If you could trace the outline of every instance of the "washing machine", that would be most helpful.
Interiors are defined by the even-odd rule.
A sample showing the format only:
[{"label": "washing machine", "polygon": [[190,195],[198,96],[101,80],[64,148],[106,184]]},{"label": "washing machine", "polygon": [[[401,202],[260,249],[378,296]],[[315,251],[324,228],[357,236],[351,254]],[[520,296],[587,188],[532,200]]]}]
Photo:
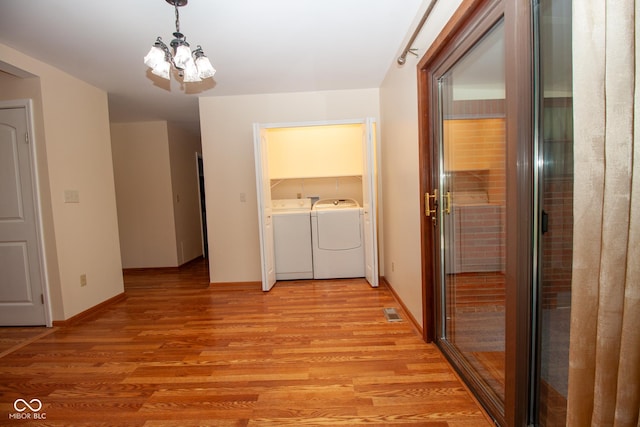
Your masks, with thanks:
[{"label": "washing machine", "polygon": [[364,277],[365,273],[363,210],[354,199],[325,199],[316,201],[312,207],[311,216],[313,255],[313,278],[318,279]]},{"label": "washing machine", "polygon": [[274,249],[276,280],[286,280],[309,279],[313,278],[313,268],[310,214],[312,205],[310,199],[282,199],[272,200],[272,211],[274,239]]}]

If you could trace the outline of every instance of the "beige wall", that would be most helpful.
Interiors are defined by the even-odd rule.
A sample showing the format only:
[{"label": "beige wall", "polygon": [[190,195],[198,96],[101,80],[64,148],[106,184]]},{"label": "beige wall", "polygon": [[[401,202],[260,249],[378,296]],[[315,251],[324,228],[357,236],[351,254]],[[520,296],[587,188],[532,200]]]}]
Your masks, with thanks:
[{"label": "beige wall", "polygon": [[269,177],[273,179],[287,179],[329,177],[352,176],[362,176],[363,162],[362,141],[365,127],[362,123],[345,125],[278,128],[267,129]]},{"label": "beige wall", "polygon": [[272,94],[200,98],[200,113],[207,207],[207,218],[209,233],[210,274],[212,282],[228,282],[261,281],[260,259],[252,123],[277,123],[353,119],[369,117],[379,118],[379,89],[364,89],[358,90]]},{"label": "beige wall", "polygon": [[[35,106],[39,180],[43,207],[44,236],[47,249],[47,272],[52,299],[53,320],[67,319],[123,291],[110,136],[106,93],[57,69],[0,44],[0,67],[7,69],[6,65],[17,68],[40,78],[40,104]],[[78,190],[80,201],[76,204],[64,203],[64,190]],[[80,287],[80,274],[87,274],[87,286]],[[37,96],[37,90],[26,96]]]},{"label": "beige wall", "polygon": [[123,268],[177,267],[203,254],[202,249],[196,155],[201,150],[199,137],[165,121],[151,121],[153,122],[111,123],[112,142],[122,260]]},{"label": "beige wall", "polygon": [[[416,66],[420,60],[409,54],[405,66],[399,66],[394,62],[388,72],[380,89],[381,125],[381,168],[383,201],[384,263],[383,270],[386,278],[416,320],[422,324],[422,289],[420,235],[420,214],[418,139],[417,73]],[[422,57],[462,0],[439,1],[433,10],[429,19],[413,45]],[[420,11],[405,38],[406,43],[429,2],[423,1]]]},{"label": "beige wall", "polygon": [[175,221],[172,206],[172,190],[167,122],[162,121],[132,123],[111,123],[113,155],[113,164],[115,179],[122,264],[124,268],[173,267],[178,265],[176,246]]}]

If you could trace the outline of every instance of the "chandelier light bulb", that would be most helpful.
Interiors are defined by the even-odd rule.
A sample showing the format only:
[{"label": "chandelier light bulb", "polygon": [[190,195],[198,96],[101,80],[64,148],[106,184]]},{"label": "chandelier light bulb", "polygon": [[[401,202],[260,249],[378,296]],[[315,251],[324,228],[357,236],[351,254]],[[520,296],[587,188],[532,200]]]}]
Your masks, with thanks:
[{"label": "chandelier light bulb", "polygon": [[205,55],[201,57],[197,58],[195,62],[199,73],[199,75],[202,79],[206,78],[210,78],[214,76],[216,72],[215,68],[212,65],[210,61]]},{"label": "chandelier light bulb", "polygon": [[205,55],[200,45],[196,47],[198,48],[192,52],[195,58],[195,63],[197,67],[199,76],[201,79],[210,78],[214,76],[216,72],[209,59]]},{"label": "chandelier light bulb", "polygon": [[196,82],[201,81],[196,65],[192,57],[189,55],[188,59],[185,65],[183,73],[183,80],[185,83],[192,82]]},{"label": "chandelier light bulb", "polygon": [[178,45],[175,51],[174,59],[173,57],[175,67],[179,69],[184,70],[187,66],[189,60],[193,61],[189,47],[186,45]]},{"label": "chandelier light bulb", "polygon": [[163,61],[158,63],[152,70],[153,74],[158,76],[167,80],[171,80],[170,79],[171,64],[168,62],[163,60]]},{"label": "chandelier light bulb", "polygon": [[149,52],[144,59],[144,64],[153,69],[161,62],[165,62],[165,52],[160,48],[154,45]]}]

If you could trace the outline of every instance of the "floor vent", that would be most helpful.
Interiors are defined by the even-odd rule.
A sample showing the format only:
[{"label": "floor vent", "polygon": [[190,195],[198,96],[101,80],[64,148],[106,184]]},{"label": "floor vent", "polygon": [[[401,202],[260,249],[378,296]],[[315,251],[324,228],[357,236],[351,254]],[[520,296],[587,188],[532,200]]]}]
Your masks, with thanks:
[{"label": "floor vent", "polygon": [[403,320],[397,312],[395,308],[384,308],[383,311],[386,318],[388,322],[399,322]]}]

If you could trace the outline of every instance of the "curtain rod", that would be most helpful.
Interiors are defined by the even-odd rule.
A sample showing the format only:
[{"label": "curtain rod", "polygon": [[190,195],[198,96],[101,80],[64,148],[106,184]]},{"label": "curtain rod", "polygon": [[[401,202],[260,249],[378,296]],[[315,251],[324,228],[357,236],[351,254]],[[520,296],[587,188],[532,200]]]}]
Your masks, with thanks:
[{"label": "curtain rod", "polygon": [[408,53],[418,56],[415,51],[418,50],[411,47],[418,35],[430,14],[437,1],[438,0],[432,0],[428,7],[413,33],[409,41],[403,51],[401,55],[397,59],[397,63],[402,66],[406,61],[406,57]]}]

